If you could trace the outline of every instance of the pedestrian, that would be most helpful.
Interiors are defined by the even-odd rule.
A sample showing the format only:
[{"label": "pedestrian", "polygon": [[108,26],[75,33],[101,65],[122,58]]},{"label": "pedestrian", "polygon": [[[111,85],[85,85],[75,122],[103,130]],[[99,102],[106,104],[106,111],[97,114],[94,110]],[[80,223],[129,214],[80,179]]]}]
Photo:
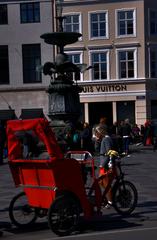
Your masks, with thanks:
[{"label": "pedestrian", "polygon": [[[107,154],[109,150],[112,150],[113,144],[111,137],[108,134],[107,130],[100,126],[99,125],[96,129],[96,135],[100,142],[100,157],[99,172],[100,176],[103,175],[105,175],[104,179],[103,177],[103,182],[101,182],[102,185],[105,189],[110,182],[110,177],[106,174],[105,174],[108,169],[109,158]],[[108,202],[106,206],[108,208],[111,204],[112,206],[112,192],[111,188],[110,188],[107,193],[106,196]]]},{"label": "pedestrian", "polygon": [[129,157],[130,156],[129,153],[129,147],[131,135],[132,131],[131,126],[129,122],[129,119],[125,119],[124,122],[125,123],[121,126],[120,131],[120,135],[122,136],[123,148],[123,155],[125,155]]},{"label": "pedestrian", "polygon": [[99,125],[98,123],[93,129],[93,136],[92,137],[94,145],[95,152],[99,152],[100,150],[100,142],[95,133],[96,129],[96,127],[100,126],[102,128],[105,130],[108,130],[108,127],[106,123],[107,121],[106,117],[101,117],[99,121]]},{"label": "pedestrian", "polygon": [[4,149],[6,141],[6,133],[5,122],[1,120],[0,123],[0,165],[4,164],[3,163],[3,157]]},{"label": "pedestrian", "polygon": [[73,148],[73,134],[71,129],[68,129],[65,135],[65,138],[64,139],[66,143],[66,151],[72,150]]},{"label": "pedestrian", "polygon": [[137,124],[134,124],[133,128],[132,126],[133,141],[133,142],[137,144],[139,141],[140,143],[140,129]]},{"label": "pedestrian", "polygon": [[144,132],[143,145],[146,146],[154,144],[153,143],[153,128],[150,120],[147,120],[145,123],[144,128]]},{"label": "pedestrian", "polygon": [[76,150],[80,151],[81,149],[81,132],[83,128],[83,126],[82,122],[80,122],[78,121],[75,125],[74,129],[73,127],[72,138],[72,150]]},{"label": "pedestrian", "polygon": [[92,132],[90,127],[88,123],[86,121],[83,125],[83,129],[80,134],[81,138],[81,149],[87,151],[89,151],[91,153],[93,152],[93,148],[92,137]]},{"label": "pedestrian", "polygon": [[110,129],[110,135],[112,139],[113,143],[113,149],[120,153],[122,153],[122,139],[119,133],[119,127],[118,122],[114,122]]}]

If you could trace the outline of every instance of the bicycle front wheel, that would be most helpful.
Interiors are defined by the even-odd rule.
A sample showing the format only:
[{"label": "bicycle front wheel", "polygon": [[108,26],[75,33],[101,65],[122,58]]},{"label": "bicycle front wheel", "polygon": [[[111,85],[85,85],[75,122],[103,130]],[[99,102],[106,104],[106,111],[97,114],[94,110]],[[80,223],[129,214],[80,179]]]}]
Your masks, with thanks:
[{"label": "bicycle front wheel", "polygon": [[18,227],[24,227],[29,226],[34,223],[37,218],[36,212],[34,208],[32,208],[28,205],[28,201],[26,196],[25,193],[26,192],[22,192],[18,194],[11,200],[9,208],[9,215],[12,222],[12,223]]},{"label": "bicycle front wheel", "polygon": [[128,215],[132,213],[136,207],[138,198],[138,194],[136,188],[131,182],[127,181],[123,181],[119,183],[118,183],[115,188],[113,192],[113,205],[116,211],[123,216],[124,216]]}]

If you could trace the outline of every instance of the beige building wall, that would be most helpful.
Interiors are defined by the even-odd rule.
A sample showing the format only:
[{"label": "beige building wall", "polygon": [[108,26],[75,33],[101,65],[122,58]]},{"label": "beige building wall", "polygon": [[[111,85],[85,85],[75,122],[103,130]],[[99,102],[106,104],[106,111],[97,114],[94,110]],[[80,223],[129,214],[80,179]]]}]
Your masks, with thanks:
[{"label": "beige building wall", "polygon": [[[83,62],[89,64],[90,57],[90,50],[105,49],[109,51],[109,79],[100,82],[92,81],[90,71],[84,74],[84,80],[81,85],[83,86],[84,91],[80,95],[80,99],[82,103],[85,103],[85,121],[89,121],[89,112],[88,103],[95,102],[112,102],[113,116],[113,122],[117,119],[115,111],[117,111],[116,102],[121,101],[135,101],[135,120],[139,125],[144,123],[147,118],[147,111],[148,105],[146,99],[146,86],[145,87],[146,76],[145,65],[146,67],[145,38],[145,1],[98,1],[70,1],[66,0],[64,6],[64,14],[80,13],[82,21],[81,23],[82,35],[82,39],[78,42],[70,46],[67,46],[67,48],[73,50],[78,49],[83,52]],[[122,80],[118,78],[117,67],[117,51],[120,49],[127,49],[129,48],[136,48],[137,52],[137,74],[136,78],[127,80]],[[116,14],[117,10],[122,10],[125,9],[135,9],[136,15],[135,19],[136,33],[134,37],[117,37],[116,29],[117,25],[116,18]],[[107,11],[108,15],[108,39],[90,40],[89,12],[93,12],[102,11],[103,10]],[[126,84],[127,88],[126,91],[99,91],[96,90],[95,85],[104,85],[102,84],[110,86],[111,85]],[[144,96],[145,99],[141,100],[137,100],[138,96]]]}]

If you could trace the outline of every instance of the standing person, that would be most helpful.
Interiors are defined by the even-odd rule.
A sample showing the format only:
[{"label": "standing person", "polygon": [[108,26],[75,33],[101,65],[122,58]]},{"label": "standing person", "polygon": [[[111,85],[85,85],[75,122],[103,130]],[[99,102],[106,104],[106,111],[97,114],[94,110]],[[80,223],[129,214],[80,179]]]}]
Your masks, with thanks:
[{"label": "standing person", "polygon": [[153,143],[153,130],[152,125],[150,120],[147,120],[145,123],[144,134],[144,138],[143,142],[144,146],[152,145]]},{"label": "standing person", "polygon": [[83,130],[82,130],[80,135],[81,137],[81,148],[84,150],[88,151],[92,153],[93,151],[92,137],[92,133],[89,125],[86,121],[83,125]]},{"label": "standing person", "polygon": [[5,124],[2,120],[0,123],[0,165],[4,164],[3,163],[3,153],[6,140],[6,133]]},{"label": "standing person", "polygon": [[131,129],[131,125],[129,123],[129,119],[125,119],[124,123],[121,127],[120,129],[120,133],[122,137],[123,145],[123,154],[129,157],[130,156],[129,153],[129,147],[131,134],[132,130]]},{"label": "standing person", "polygon": [[140,129],[137,124],[134,124],[133,128],[132,126],[132,131],[133,137],[134,139],[133,138],[134,143],[138,143],[140,140]]},{"label": "standing person", "polygon": [[[100,142],[100,162],[99,166],[100,172],[100,176],[105,173],[108,169],[109,157],[107,155],[108,151],[111,150],[112,150],[113,144],[111,137],[108,135],[107,130],[106,130],[100,126],[99,125],[96,129],[96,135]],[[106,195],[108,203],[106,206],[108,209],[109,205],[112,205],[112,193],[111,189],[109,189],[107,195]],[[107,174],[103,180],[103,187],[105,187],[109,184],[110,180],[108,176]]]},{"label": "standing person", "polygon": [[[96,132],[96,128],[97,127],[93,128],[93,134],[94,148],[96,152],[99,152],[100,150],[100,142],[95,133]],[[99,126],[105,130],[106,132],[108,128],[106,122],[107,121],[106,117],[101,117],[99,121],[99,124],[96,126]]]}]

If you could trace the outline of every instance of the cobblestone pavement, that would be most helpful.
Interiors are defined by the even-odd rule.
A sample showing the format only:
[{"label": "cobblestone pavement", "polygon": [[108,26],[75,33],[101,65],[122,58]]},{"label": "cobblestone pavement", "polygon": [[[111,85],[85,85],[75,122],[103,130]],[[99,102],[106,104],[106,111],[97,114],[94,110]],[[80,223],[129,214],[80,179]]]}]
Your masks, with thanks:
[{"label": "cobblestone pavement", "polygon": [[[133,221],[139,220],[140,222],[145,221],[149,222],[149,221],[157,223],[157,152],[153,151],[151,146],[149,147],[137,146],[133,145],[135,146],[130,146],[131,152],[131,157],[124,157],[122,161],[124,170],[126,174],[125,178],[129,180],[134,183],[138,191],[138,205],[133,216]],[[16,234],[16,228],[11,224],[8,213],[8,207],[11,200],[17,193],[22,190],[18,188],[15,188],[6,158],[4,165],[0,166],[0,224],[0,228],[3,229],[5,238],[17,235]],[[115,214],[114,210],[110,210],[106,214],[110,215]],[[41,227],[48,229],[46,220],[42,220],[46,223]],[[38,226],[41,230],[40,222]]]}]

